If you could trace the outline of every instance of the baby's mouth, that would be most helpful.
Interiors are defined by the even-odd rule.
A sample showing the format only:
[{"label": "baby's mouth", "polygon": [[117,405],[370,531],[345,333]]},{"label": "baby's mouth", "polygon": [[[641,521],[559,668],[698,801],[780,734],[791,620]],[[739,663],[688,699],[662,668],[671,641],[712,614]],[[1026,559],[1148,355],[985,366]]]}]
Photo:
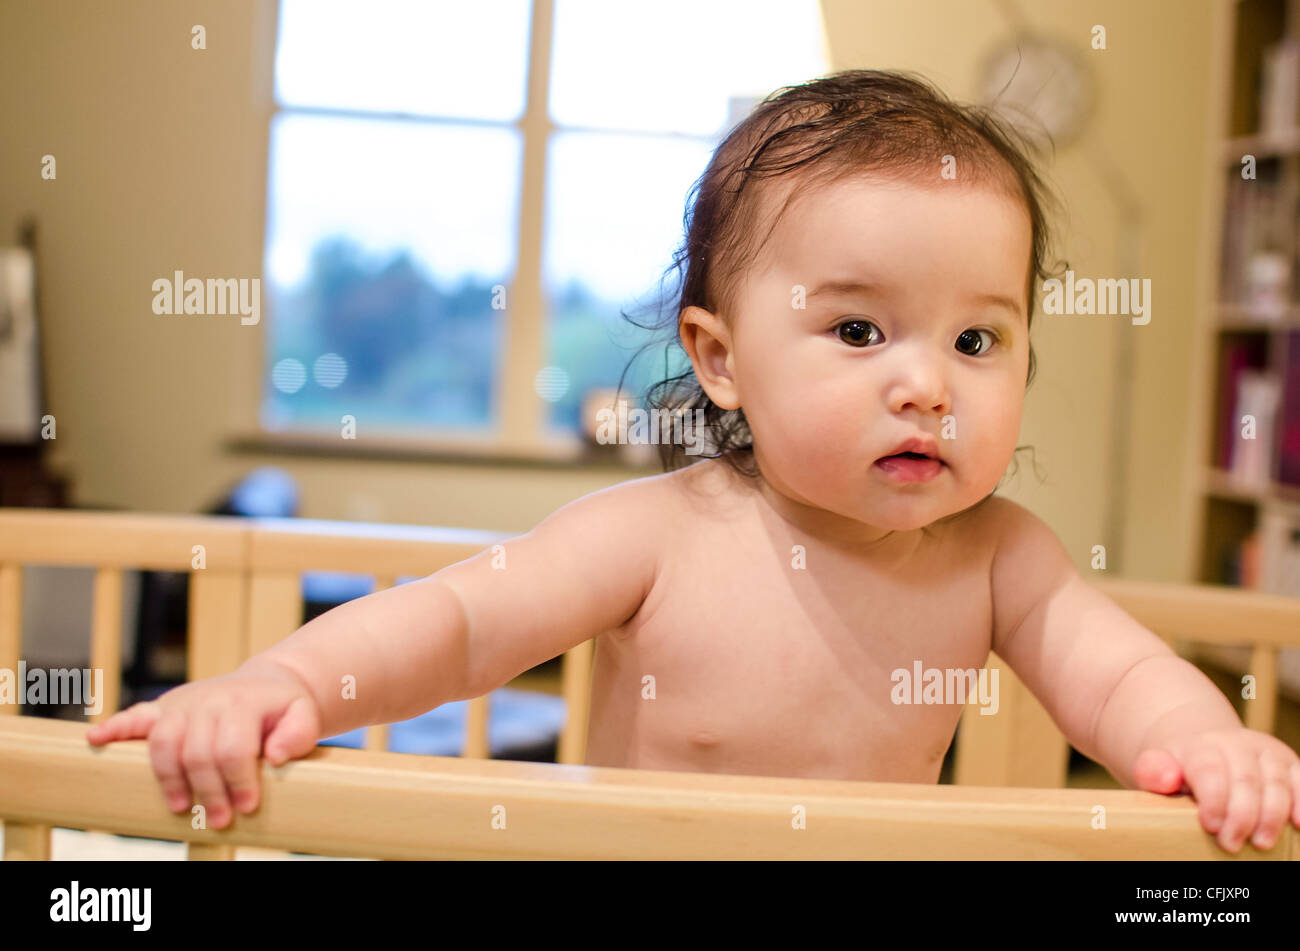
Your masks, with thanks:
[{"label": "baby's mouth", "polygon": [[906,451],[881,457],[875,462],[874,467],[896,480],[907,482],[927,482],[934,478],[945,468],[946,464],[943,460],[917,452]]}]

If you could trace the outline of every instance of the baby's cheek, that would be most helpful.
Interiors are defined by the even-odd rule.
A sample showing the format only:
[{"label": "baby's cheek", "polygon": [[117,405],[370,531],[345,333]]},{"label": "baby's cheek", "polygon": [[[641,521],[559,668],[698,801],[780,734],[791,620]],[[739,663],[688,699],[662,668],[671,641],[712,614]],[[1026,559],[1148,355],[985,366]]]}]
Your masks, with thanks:
[{"label": "baby's cheek", "polygon": [[955,461],[964,469],[967,480],[980,485],[982,492],[992,491],[1005,472],[1012,459],[1018,441],[1019,429],[1018,419],[1012,422],[992,412],[985,416],[983,423],[967,427],[966,438],[958,440]]}]

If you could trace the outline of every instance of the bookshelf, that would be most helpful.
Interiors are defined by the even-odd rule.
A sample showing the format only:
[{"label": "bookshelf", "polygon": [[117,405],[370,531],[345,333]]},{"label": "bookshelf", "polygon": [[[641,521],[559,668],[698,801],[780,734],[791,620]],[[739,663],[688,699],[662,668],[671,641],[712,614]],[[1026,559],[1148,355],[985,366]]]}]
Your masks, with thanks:
[{"label": "bookshelf", "polygon": [[1300,113],[1300,2],[1296,0],[1233,0],[1227,105],[1219,169],[1224,185],[1213,327],[1213,420],[1203,465],[1204,528],[1199,581],[1232,584],[1300,597],[1300,279]]},{"label": "bookshelf", "polygon": [[[1217,126],[1221,141],[1215,159],[1222,204],[1217,224],[1210,328],[1212,415],[1200,468],[1201,540],[1198,571],[1202,583],[1236,585],[1300,598],[1300,111],[1300,0],[1226,0],[1231,35],[1227,41],[1226,86]],[[1280,660],[1285,693],[1300,701],[1300,651],[1284,651]],[[1215,657],[1201,657],[1233,672],[1245,669],[1246,657],[1220,650]]]}]

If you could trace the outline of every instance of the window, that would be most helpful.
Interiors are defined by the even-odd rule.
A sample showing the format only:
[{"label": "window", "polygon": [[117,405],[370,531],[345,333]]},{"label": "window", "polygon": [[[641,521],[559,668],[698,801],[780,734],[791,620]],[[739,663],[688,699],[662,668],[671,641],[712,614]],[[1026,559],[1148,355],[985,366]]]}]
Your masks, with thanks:
[{"label": "window", "polygon": [[[270,138],[266,258],[268,378],[261,419],[265,429],[337,433],[345,415],[368,433],[438,439],[469,437],[524,447],[577,439],[580,405],[589,390],[614,386],[644,335],[619,315],[650,300],[681,239],[685,199],[719,141],[757,97],[826,72],[820,15],[815,1],[620,4],[587,0],[495,0],[471,4],[417,0],[282,0],[275,68],[275,107]],[[623,384],[632,401],[665,369],[663,350],[639,360]],[[531,55],[550,59],[530,69]]]}]

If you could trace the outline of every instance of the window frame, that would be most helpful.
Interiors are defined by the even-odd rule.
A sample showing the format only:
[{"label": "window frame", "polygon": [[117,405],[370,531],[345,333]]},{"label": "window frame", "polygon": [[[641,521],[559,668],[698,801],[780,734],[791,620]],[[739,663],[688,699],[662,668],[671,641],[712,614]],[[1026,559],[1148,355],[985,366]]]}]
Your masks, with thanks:
[{"label": "window frame", "polygon": [[[521,175],[516,222],[515,272],[507,285],[504,340],[495,381],[496,422],[477,431],[431,425],[410,436],[389,436],[365,438],[367,453],[358,452],[363,439],[344,445],[330,431],[301,426],[267,429],[261,416],[268,384],[265,371],[269,343],[265,331],[259,334],[258,381],[251,409],[254,426],[231,441],[234,448],[253,452],[271,448],[314,454],[339,452],[392,458],[408,452],[412,457],[433,458],[442,455],[491,461],[560,463],[593,459],[581,436],[550,429],[547,422],[549,404],[534,392],[534,380],[547,361],[549,311],[542,277],[549,151],[554,134],[576,132],[647,135],[719,143],[719,135],[595,128],[553,123],[549,115],[552,54],[554,46],[555,0],[531,0],[523,113],[514,122],[312,106],[285,106],[277,98],[275,75],[283,0],[268,3],[269,48],[262,49],[265,146],[260,231],[262,260],[265,260],[270,193],[271,129],[281,115],[360,117],[430,124],[475,124],[516,130],[521,137]],[[271,321],[276,320],[273,306],[264,310]]]}]

